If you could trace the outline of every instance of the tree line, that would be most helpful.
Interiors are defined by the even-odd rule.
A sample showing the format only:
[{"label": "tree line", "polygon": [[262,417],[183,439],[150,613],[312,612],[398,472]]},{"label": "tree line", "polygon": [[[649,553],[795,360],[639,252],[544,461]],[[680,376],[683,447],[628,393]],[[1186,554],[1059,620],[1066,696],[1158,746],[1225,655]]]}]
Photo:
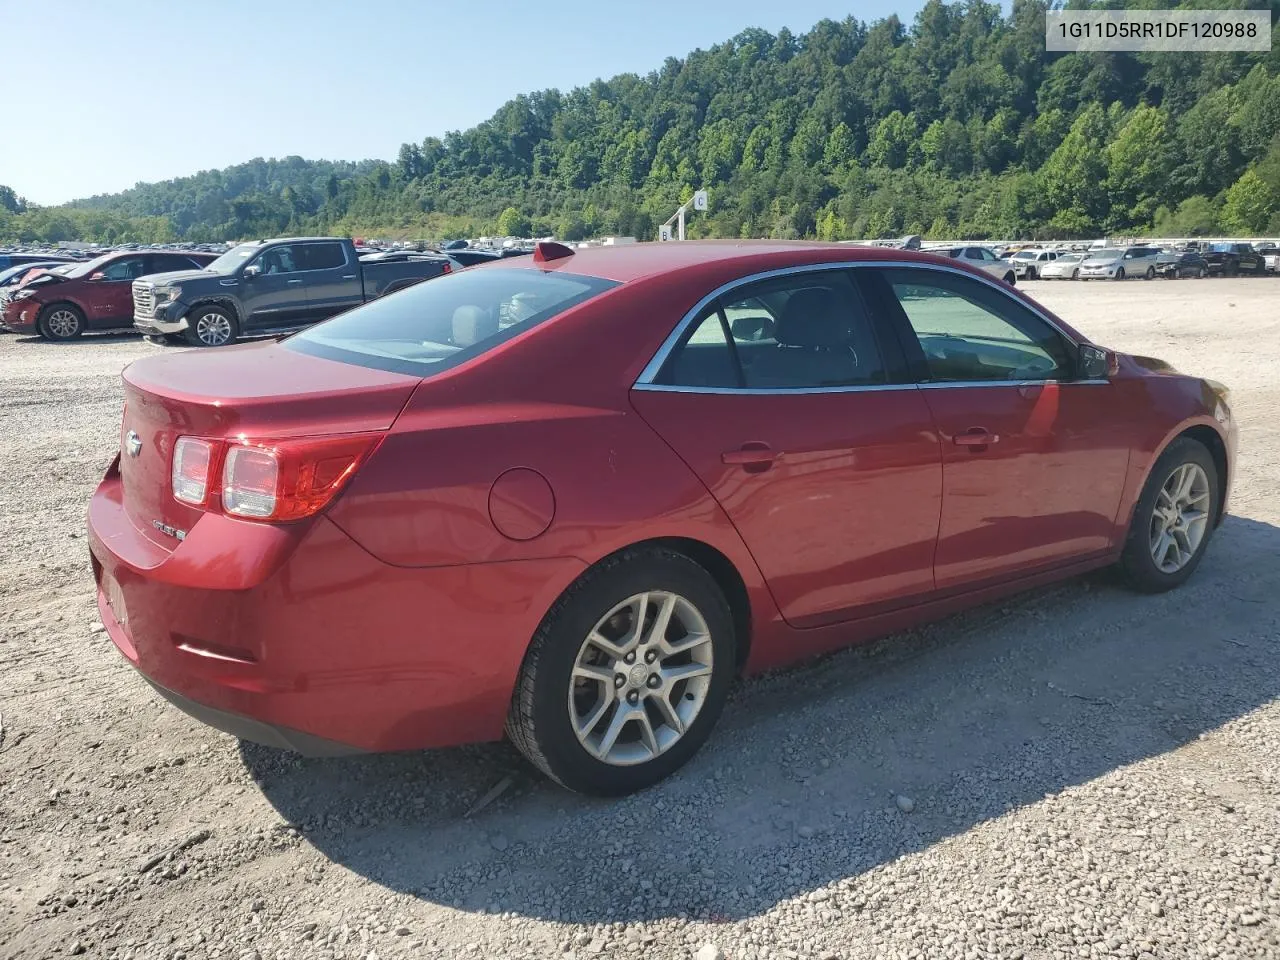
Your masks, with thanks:
[{"label": "tree line", "polygon": [[[691,219],[692,236],[851,239],[897,236],[1075,238],[1119,232],[1176,235],[1231,233],[1280,235],[1280,30],[1269,53],[1046,53],[1042,0],[1015,0],[1008,15],[986,0],[929,1],[909,27],[898,19],[822,21],[805,34],[747,29],[724,43],[667,61],[649,75],[624,74],[564,93],[550,90],[517,96],[476,127],[403,145],[395,161],[260,160],[51,208],[21,207],[0,189],[0,236],[25,239],[214,240],[310,232],[432,238],[485,234],[558,236],[569,241],[608,233],[653,238],[657,226],[699,187],[711,190],[712,210]],[[1280,0],[1264,0],[1274,23],[1280,18]]]}]

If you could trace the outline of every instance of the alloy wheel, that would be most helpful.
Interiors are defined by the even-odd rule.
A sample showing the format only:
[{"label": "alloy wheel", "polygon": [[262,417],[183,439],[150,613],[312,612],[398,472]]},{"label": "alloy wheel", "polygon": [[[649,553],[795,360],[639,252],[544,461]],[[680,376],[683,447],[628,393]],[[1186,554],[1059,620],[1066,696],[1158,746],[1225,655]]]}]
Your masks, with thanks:
[{"label": "alloy wheel", "polygon": [[219,346],[224,344],[231,338],[231,325],[229,319],[221,313],[210,311],[199,316],[196,321],[195,328],[196,334],[201,343],[210,346]]},{"label": "alloy wheel", "polygon": [[648,762],[677,744],[701,712],[711,685],[715,652],[706,619],[688,599],[668,591],[651,591],[631,596],[606,613],[584,639],[574,663],[568,697],[570,722],[580,744],[596,759],[614,766],[628,766]]},{"label": "alloy wheel", "polygon": [[78,316],[69,309],[57,309],[50,313],[46,321],[46,325],[49,332],[56,337],[65,339],[73,336],[78,332],[80,322]]},{"label": "alloy wheel", "polygon": [[1174,469],[1161,488],[1152,511],[1149,535],[1151,556],[1157,568],[1163,573],[1172,574],[1182,569],[1196,554],[1206,534],[1209,516],[1210,483],[1205,471],[1198,463],[1187,462]]}]

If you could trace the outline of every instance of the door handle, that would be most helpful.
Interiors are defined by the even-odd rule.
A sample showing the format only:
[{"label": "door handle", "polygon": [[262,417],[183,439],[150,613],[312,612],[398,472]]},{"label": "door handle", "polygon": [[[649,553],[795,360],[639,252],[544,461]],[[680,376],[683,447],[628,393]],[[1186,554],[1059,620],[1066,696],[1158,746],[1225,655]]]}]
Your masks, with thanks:
[{"label": "door handle", "polygon": [[302,283],[302,279],[298,278],[289,279],[285,282],[288,284],[298,284]]},{"label": "door handle", "polygon": [[342,280],[354,280],[357,278],[355,274],[347,275],[340,276]]},{"label": "door handle", "polygon": [[971,428],[963,433],[954,435],[952,441],[955,445],[970,447],[981,447],[996,443],[1000,439],[998,435],[987,431],[983,428]]},{"label": "door handle", "polygon": [[741,448],[722,453],[721,458],[723,463],[727,465],[740,465],[746,467],[756,467],[767,468],[782,455],[772,450],[768,445],[762,442],[751,441],[743,444]]}]

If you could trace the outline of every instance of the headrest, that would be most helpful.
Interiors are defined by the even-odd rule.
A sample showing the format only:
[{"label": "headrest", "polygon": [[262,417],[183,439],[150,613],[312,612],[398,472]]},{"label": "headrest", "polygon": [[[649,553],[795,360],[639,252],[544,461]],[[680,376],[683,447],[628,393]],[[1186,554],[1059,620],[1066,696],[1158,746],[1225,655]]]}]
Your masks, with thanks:
[{"label": "headrest", "polygon": [[848,324],[839,309],[837,299],[829,288],[813,287],[798,290],[788,298],[776,328],[775,338],[780,345],[806,347],[827,347],[848,345],[849,339]]},{"label": "headrest", "polygon": [[464,305],[455,309],[452,318],[452,340],[454,345],[461,348],[468,347],[499,332],[499,326],[496,319],[491,320],[487,311],[475,305]]}]

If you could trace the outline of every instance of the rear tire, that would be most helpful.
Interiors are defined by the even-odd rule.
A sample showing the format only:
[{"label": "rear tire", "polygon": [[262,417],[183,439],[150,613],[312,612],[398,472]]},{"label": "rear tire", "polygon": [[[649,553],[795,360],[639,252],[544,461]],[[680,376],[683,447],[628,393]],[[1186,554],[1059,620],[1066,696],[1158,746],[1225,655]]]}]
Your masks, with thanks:
[{"label": "rear tire", "polygon": [[197,347],[215,347],[228,345],[234,343],[238,337],[238,322],[231,312],[225,308],[214,304],[196,306],[187,315],[188,327],[185,333],[186,342]]},{"label": "rear tire", "polygon": [[1010,270],[1003,278],[1005,282],[1012,286],[1016,286],[1016,277],[1014,273]]},{"label": "rear tire", "polygon": [[1198,267],[1196,274],[1196,279],[1205,279],[1207,276],[1207,270],[1203,267]]},{"label": "rear tire", "polygon": [[[1133,588],[1142,592],[1157,593],[1173,589],[1187,580],[1199,565],[1217,522],[1221,480],[1212,456],[1202,443],[1188,437],[1181,437],[1172,442],[1153,467],[1134,511],[1120,566],[1125,579]],[[1188,504],[1183,508],[1178,497],[1170,497],[1170,484],[1176,487],[1180,472],[1185,470],[1193,479],[1187,493]],[[1198,511],[1203,518],[1192,522],[1187,519]],[[1156,559],[1159,554],[1168,561],[1163,567]],[[1192,527],[1201,527],[1196,538]],[[1179,520],[1173,523],[1175,506]]]},{"label": "rear tire", "polygon": [[[509,739],[540,770],[572,791],[613,797],[640,790],[663,780],[689,760],[707,738],[723,708],[736,667],[734,624],[728,603],[713,577],[690,558],[663,547],[624,550],[588,571],[556,603],[543,620],[528,649],[512,699],[506,727]],[[670,625],[659,637],[653,626],[665,610]],[[674,672],[682,667],[698,676],[680,680]],[[644,629],[635,630],[637,614]],[[696,645],[673,653],[690,642]]]},{"label": "rear tire", "polygon": [[57,342],[65,342],[81,336],[86,328],[85,316],[79,308],[70,303],[54,303],[42,309],[37,322],[37,329],[40,335],[46,339]]},{"label": "rear tire", "polygon": [[1145,274],[1145,279],[1149,281],[1155,279],[1156,273],[1154,266],[1149,266]]}]

